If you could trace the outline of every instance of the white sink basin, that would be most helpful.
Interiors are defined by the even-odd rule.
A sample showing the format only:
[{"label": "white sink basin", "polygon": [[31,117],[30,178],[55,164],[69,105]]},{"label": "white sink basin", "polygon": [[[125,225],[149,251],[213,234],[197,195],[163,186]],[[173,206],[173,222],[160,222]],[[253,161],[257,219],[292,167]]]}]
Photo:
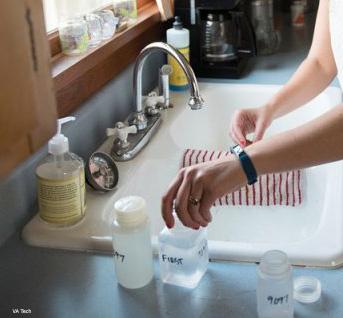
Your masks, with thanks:
[{"label": "white sink basin", "polygon": [[[200,87],[206,106],[201,110],[193,111],[187,106],[188,94],[172,94],[172,101],[175,107],[164,113],[161,127],[148,146],[132,161],[118,164],[120,179],[117,191],[109,194],[88,193],[87,213],[83,222],[71,228],[52,230],[36,217],[24,228],[23,237],[29,244],[56,248],[98,251],[111,251],[111,234],[110,227],[113,203],[122,196],[134,194],[146,198],[148,205],[148,212],[152,221],[153,234],[157,235],[164,225],[160,213],[160,199],[178,169],[182,153],[185,148],[227,150],[232,143],[227,132],[234,110],[243,107],[257,107],[267,101],[281,87],[272,85],[246,85],[201,83]],[[343,166],[341,161],[319,167],[307,169],[305,173],[304,195],[305,199],[300,207],[217,207],[212,210],[214,218],[209,228],[210,254],[213,259],[248,261],[257,261],[265,250],[277,248],[287,252],[293,264],[319,266],[337,266],[343,263],[343,208],[342,204],[343,184]],[[331,107],[341,102],[341,91],[337,88],[329,88],[305,107],[275,122],[268,131],[267,136],[299,125],[316,117]]]}]

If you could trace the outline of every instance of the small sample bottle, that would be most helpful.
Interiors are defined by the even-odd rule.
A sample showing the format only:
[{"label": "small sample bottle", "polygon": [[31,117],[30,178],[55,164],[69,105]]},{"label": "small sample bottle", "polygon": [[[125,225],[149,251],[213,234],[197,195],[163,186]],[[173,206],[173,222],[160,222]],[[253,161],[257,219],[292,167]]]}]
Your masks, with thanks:
[{"label": "small sample bottle", "polygon": [[[175,21],[173,24],[173,28],[167,29],[167,43],[169,44],[179,51],[189,62],[189,51],[190,39],[189,30],[184,28],[180,18],[175,16]],[[170,75],[170,89],[174,91],[182,91],[187,89],[189,87],[187,78],[184,72],[181,67],[174,58],[168,55],[168,63],[172,68],[172,72]]]},{"label": "small sample bottle", "polygon": [[136,196],[128,196],[117,201],[114,206],[115,218],[113,224],[113,243],[115,270],[118,283],[124,287],[132,289],[140,288],[148,284],[153,279],[153,259],[150,229],[150,222],[146,210],[146,204],[143,198]]},{"label": "small sample bottle", "polygon": [[81,220],[85,214],[85,173],[83,160],[74,153],[69,152],[69,144],[68,139],[61,132],[61,125],[76,119],[73,117],[67,117],[58,120],[58,130],[56,135],[49,141],[48,146],[49,154],[39,164],[36,170],[36,174],[38,183],[38,192],[39,214],[41,218],[48,223],[61,226],[65,226],[74,224]]},{"label": "small sample bottle", "polygon": [[293,301],[293,282],[291,266],[285,253],[278,250],[267,251],[263,256],[257,271],[258,276],[257,289],[257,309],[259,318],[292,318],[294,314]]},{"label": "small sample bottle", "polygon": [[182,224],[174,213],[175,224],[172,229],[164,228],[159,235],[159,259],[161,280],[165,283],[176,285],[188,288],[195,288],[198,284],[205,273],[207,269],[209,259],[208,256],[207,233],[206,229],[202,228],[198,230],[193,230],[182,225]]}]

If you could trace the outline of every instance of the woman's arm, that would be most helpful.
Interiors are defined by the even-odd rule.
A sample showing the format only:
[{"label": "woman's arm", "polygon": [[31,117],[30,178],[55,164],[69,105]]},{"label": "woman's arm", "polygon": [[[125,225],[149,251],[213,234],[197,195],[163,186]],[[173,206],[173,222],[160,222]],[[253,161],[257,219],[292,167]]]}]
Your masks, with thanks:
[{"label": "woman's arm", "polygon": [[244,147],[246,143],[246,135],[252,132],[255,132],[255,141],[262,139],[265,131],[274,119],[292,111],[308,102],[326,88],[336,75],[337,71],[331,47],[329,24],[329,0],[321,0],[319,6],[314,34],[310,51],[307,57],[302,63],[287,84],[265,105],[259,108],[243,109],[236,112],[232,121],[231,128],[231,135],[235,142],[239,143]]},{"label": "woman's arm", "polygon": [[[255,166],[258,175],[312,166],[343,159],[343,105],[339,105],[323,115],[297,128],[258,142],[251,145],[245,149]],[[162,214],[167,226],[172,227],[174,223],[172,213],[173,203],[175,199],[175,209],[182,223],[186,226],[196,228],[207,225],[211,220],[210,208],[216,199],[245,185],[247,181],[239,162],[234,156],[230,156],[226,159],[213,161],[189,167],[181,170],[170,186],[162,201]],[[201,201],[198,205],[191,204],[189,200],[190,196]]]},{"label": "woman's arm", "polygon": [[274,172],[286,171],[319,165],[325,163],[343,159],[343,105],[339,105],[334,108],[323,115],[302,126],[261,141],[248,147],[245,149],[253,161],[259,175]]},{"label": "woman's arm", "polygon": [[292,77],[286,85],[268,102],[267,107],[273,114],[274,118],[281,116],[301,106],[309,101],[316,96],[326,88],[336,75],[337,71],[331,45],[329,25],[329,0],[321,0],[319,5],[312,44],[308,55]]}]

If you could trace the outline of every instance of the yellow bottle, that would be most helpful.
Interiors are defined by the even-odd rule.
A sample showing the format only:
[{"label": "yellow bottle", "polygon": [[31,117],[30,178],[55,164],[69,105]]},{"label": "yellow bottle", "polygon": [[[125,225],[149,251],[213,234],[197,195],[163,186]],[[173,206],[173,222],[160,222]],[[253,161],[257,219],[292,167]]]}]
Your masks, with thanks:
[{"label": "yellow bottle", "polygon": [[39,214],[42,220],[55,225],[64,226],[75,224],[83,218],[85,214],[85,183],[84,164],[82,159],[73,153],[69,152],[69,144],[68,139],[61,132],[61,125],[76,118],[72,117],[67,117],[58,120],[58,129],[57,133],[49,142],[49,153],[38,166],[36,170],[36,174],[38,183],[38,192]]},{"label": "yellow bottle", "polygon": [[[185,57],[189,62],[189,45],[190,41],[189,36],[189,30],[184,28],[181,21],[179,17],[175,17],[175,21],[173,24],[173,28],[167,29],[167,43],[171,45],[181,53],[185,56]],[[172,56],[168,56],[168,63],[172,68],[172,72],[170,75],[169,81],[170,85],[170,89],[176,91],[182,91],[188,89],[188,83],[187,78],[184,72],[180,66]]]}]

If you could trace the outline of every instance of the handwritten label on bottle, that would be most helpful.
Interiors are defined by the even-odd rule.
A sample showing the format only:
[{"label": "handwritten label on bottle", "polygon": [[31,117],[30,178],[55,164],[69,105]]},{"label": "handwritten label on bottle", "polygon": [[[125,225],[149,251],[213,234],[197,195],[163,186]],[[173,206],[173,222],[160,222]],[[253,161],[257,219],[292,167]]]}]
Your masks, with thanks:
[{"label": "handwritten label on bottle", "polygon": [[166,254],[162,254],[161,257],[163,262],[168,262],[172,264],[181,265],[182,265],[183,258],[167,256]]},{"label": "handwritten label on bottle", "polygon": [[271,305],[280,305],[288,303],[289,294],[288,296],[288,294],[282,297],[278,297],[268,296],[267,298],[267,302]]},{"label": "handwritten label on bottle", "polygon": [[118,253],[115,249],[114,252],[114,259],[118,261],[121,261],[123,264],[125,257],[125,255]]}]

